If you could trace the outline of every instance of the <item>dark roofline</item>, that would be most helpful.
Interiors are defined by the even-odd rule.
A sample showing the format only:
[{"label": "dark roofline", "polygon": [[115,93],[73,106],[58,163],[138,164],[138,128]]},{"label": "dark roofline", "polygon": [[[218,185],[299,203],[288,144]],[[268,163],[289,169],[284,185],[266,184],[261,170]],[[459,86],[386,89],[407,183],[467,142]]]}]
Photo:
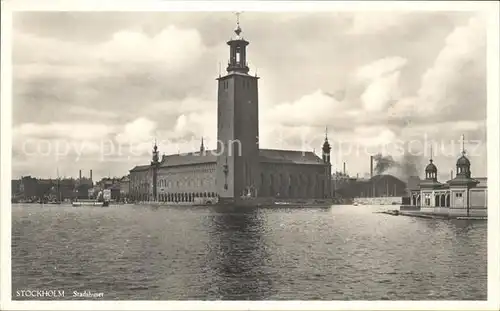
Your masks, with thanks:
[{"label": "dark roofline", "polygon": [[190,163],[172,164],[165,163],[165,165],[160,167],[167,168],[175,167],[190,166],[202,165],[211,164],[216,164],[217,161],[215,160],[209,160],[211,161],[201,162],[194,163]]},{"label": "dark roofline", "polygon": [[138,171],[142,171],[146,170],[150,168],[150,165],[137,165],[139,166],[135,166],[133,169],[129,170],[129,172]]},{"label": "dark roofline", "polygon": [[315,165],[318,166],[326,166],[329,164],[325,163],[315,163],[311,162],[305,163],[289,162],[277,159],[270,159],[263,157],[258,161],[261,163],[278,164],[289,165],[300,166],[298,165],[307,166]]},{"label": "dark roofline", "polygon": [[403,181],[397,177],[393,175],[389,174],[377,174],[379,175],[375,175],[369,179],[370,181],[375,179],[379,179],[385,177],[391,177],[401,182],[406,184],[407,183]]},{"label": "dark roofline", "polygon": [[[205,150],[203,155],[202,155],[200,151],[196,151],[190,152],[167,154],[169,155],[164,154],[162,155],[162,159],[174,156],[192,156],[196,155],[200,156],[208,156],[212,155],[214,156],[218,155],[216,149],[211,149],[213,150]],[[214,154],[215,153],[217,154]]]},{"label": "dark roofline", "polygon": [[287,149],[276,149],[262,148],[258,150],[262,150],[274,151],[281,152],[289,152],[304,153],[309,153],[313,154],[317,156],[314,152],[310,151],[297,150]]}]

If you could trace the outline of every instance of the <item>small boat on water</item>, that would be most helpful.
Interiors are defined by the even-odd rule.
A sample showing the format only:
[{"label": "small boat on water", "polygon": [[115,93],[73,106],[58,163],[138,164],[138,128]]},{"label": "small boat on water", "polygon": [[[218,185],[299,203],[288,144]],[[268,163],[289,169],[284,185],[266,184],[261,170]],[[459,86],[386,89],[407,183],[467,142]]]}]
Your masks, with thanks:
[{"label": "small boat on water", "polygon": [[273,203],[276,205],[289,205],[292,203],[288,202],[278,201]]},{"label": "small boat on water", "polygon": [[72,202],[72,206],[76,207],[83,206],[104,206],[104,203],[106,202],[100,202],[92,200],[81,200],[79,201],[74,201]]},{"label": "small boat on water", "polygon": [[111,193],[109,189],[105,189],[105,190],[99,192],[97,199],[92,200],[84,199],[72,202],[72,206],[76,207],[81,206],[95,206],[108,207],[110,203],[111,197]]}]

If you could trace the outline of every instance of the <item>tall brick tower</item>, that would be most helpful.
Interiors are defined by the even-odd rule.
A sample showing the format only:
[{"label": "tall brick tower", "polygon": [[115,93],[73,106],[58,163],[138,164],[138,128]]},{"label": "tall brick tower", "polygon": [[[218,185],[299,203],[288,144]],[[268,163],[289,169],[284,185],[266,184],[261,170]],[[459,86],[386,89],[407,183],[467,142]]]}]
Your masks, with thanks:
[{"label": "tall brick tower", "polygon": [[259,173],[259,152],[258,137],[259,133],[258,124],[258,77],[249,75],[246,48],[249,43],[241,36],[242,30],[239,24],[239,14],[237,14],[237,25],[234,31],[236,36],[228,41],[230,55],[225,75],[218,78],[218,116],[217,121],[218,153],[216,179],[217,191],[221,201],[231,202],[236,201],[242,197],[252,197],[257,196],[256,190]]}]

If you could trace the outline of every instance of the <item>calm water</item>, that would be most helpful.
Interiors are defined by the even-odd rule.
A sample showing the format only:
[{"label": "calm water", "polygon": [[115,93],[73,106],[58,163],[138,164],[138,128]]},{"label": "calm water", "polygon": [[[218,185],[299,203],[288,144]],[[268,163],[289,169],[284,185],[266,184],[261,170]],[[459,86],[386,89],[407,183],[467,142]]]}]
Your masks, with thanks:
[{"label": "calm water", "polygon": [[412,300],[447,299],[487,299],[487,222],[430,220],[372,213],[388,207],[350,206],[335,206],[329,209],[254,209],[237,212],[202,208],[178,207],[119,206],[106,208],[94,207],[47,206],[33,205],[12,206],[12,299],[17,299],[15,291],[25,289],[64,289],[66,299],[73,299],[69,293],[80,291],[102,292],[105,300],[123,299],[166,300],[277,300],[282,299],[305,300],[357,300],[404,299]]}]

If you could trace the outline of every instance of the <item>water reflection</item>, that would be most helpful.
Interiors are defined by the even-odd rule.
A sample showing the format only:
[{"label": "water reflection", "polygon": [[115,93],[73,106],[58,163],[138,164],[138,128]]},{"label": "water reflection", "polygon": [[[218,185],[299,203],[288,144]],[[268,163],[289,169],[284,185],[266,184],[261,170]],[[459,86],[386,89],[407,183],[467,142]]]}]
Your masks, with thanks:
[{"label": "water reflection", "polygon": [[261,213],[256,209],[241,210],[215,209],[211,211],[210,249],[208,265],[212,271],[213,276],[207,289],[209,296],[215,299],[248,300],[263,300],[273,294],[272,283],[266,263],[270,260],[263,238],[264,225]]}]

